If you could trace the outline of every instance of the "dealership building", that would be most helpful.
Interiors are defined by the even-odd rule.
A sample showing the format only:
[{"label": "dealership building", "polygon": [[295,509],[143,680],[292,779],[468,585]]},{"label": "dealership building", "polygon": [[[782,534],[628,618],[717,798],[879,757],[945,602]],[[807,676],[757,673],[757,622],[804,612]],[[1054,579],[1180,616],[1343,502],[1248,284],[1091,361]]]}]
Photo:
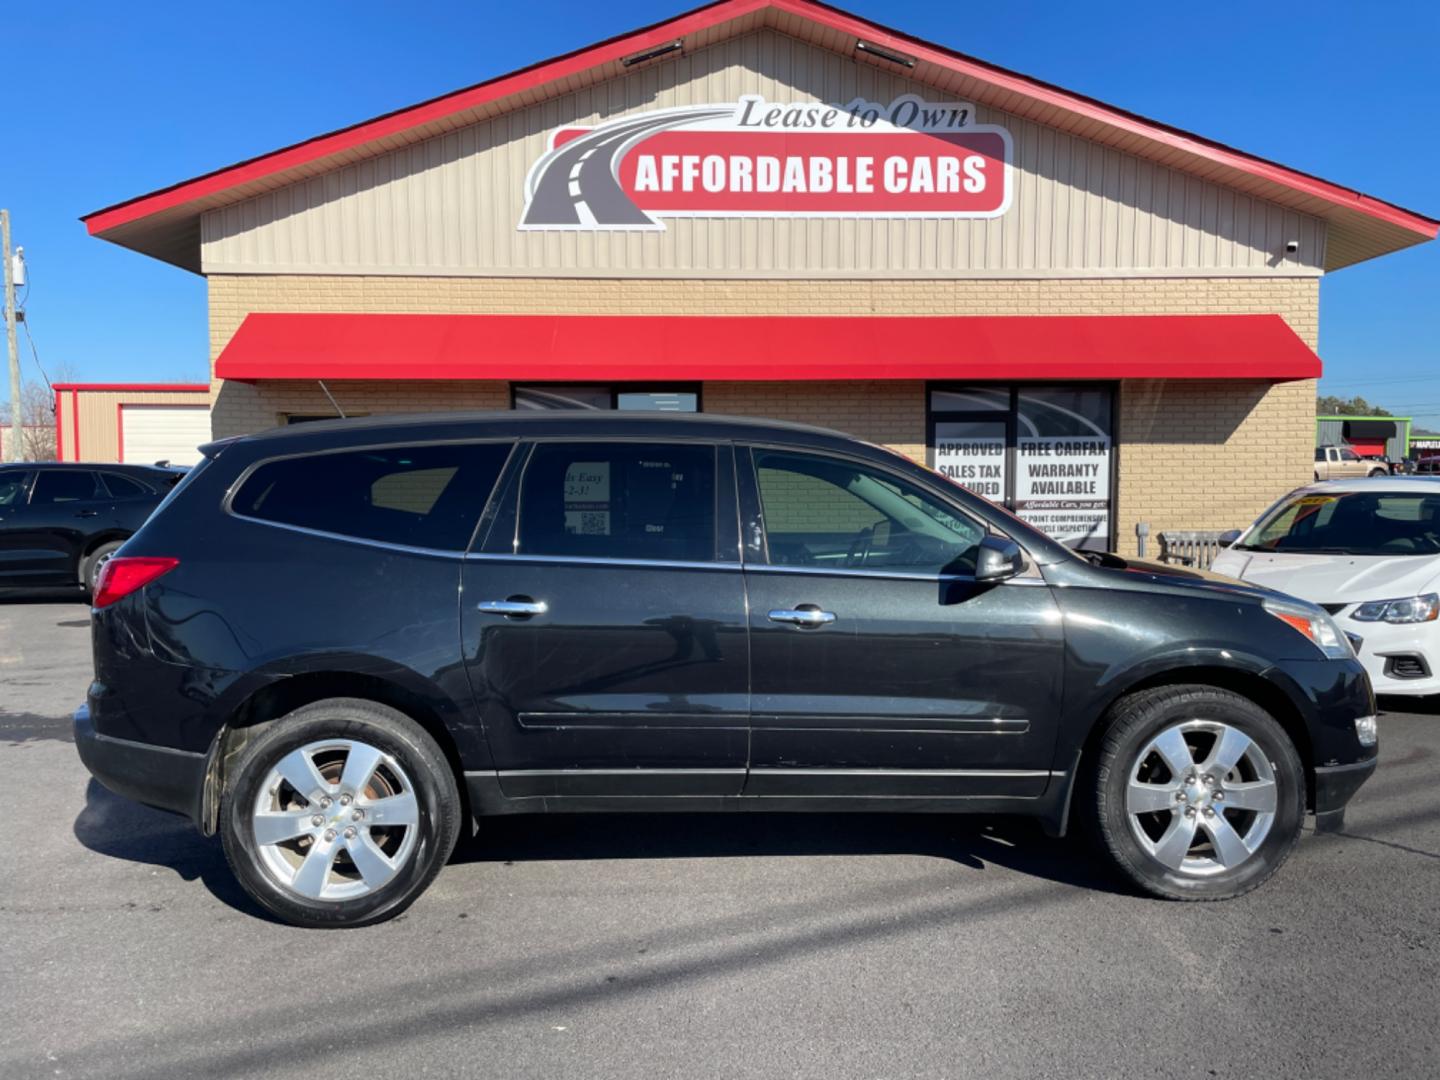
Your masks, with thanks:
[{"label": "dealership building", "polygon": [[323,416],[440,409],[637,408],[744,414],[832,426],[927,462],[1070,542],[1134,552],[1137,532],[1235,527],[1312,474],[1321,275],[1434,238],[1440,224],[1418,213],[806,0],[721,0],[665,22],[117,204],[84,219],[92,234],[207,277],[212,355],[211,422],[217,438]]}]

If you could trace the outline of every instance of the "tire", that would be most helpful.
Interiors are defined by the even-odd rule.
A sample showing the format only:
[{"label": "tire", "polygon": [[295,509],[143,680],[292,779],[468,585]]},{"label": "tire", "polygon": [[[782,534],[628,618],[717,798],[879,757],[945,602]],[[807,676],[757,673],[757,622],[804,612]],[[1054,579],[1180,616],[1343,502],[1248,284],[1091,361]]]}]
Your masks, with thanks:
[{"label": "tire", "polygon": [[1377,468],[1370,471],[1368,475],[1370,478],[1390,476],[1389,470]]},{"label": "tire", "polygon": [[367,700],[336,698],[309,704],[269,724],[245,744],[227,772],[220,810],[220,830],[227,862],[246,892],[273,916],[289,924],[313,928],[355,927],[381,922],[400,914],[430,885],[452,853],[459,831],[460,802],[454,772],[434,738],[400,711]]},{"label": "tire", "polygon": [[105,542],[96,548],[82,560],[81,581],[87,592],[93,595],[101,568],[119,548],[123,546],[124,540]]},{"label": "tire", "polygon": [[[1168,899],[1199,901],[1230,899],[1255,889],[1277,871],[1297,844],[1305,812],[1305,770],[1293,742],[1278,722],[1254,702],[1235,693],[1210,686],[1184,685],[1144,690],[1120,702],[1113,711],[1093,773],[1089,811],[1098,842],[1124,876],[1145,892]],[[1218,770],[1233,758],[1236,766],[1222,774]]]}]

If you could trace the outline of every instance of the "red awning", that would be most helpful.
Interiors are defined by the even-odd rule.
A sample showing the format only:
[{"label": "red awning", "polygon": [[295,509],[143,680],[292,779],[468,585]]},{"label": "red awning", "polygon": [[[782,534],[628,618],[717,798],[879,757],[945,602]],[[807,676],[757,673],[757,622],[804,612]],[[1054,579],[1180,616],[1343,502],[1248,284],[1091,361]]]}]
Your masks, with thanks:
[{"label": "red awning", "polygon": [[1022,316],[893,317],[469,315],[256,313],[248,316],[215,363],[217,378],[246,381],[278,379],[377,380],[494,379],[516,381],[751,381],[862,379],[1005,379],[1242,378],[1278,381],[1320,377],[1321,360],[1278,315]]}]

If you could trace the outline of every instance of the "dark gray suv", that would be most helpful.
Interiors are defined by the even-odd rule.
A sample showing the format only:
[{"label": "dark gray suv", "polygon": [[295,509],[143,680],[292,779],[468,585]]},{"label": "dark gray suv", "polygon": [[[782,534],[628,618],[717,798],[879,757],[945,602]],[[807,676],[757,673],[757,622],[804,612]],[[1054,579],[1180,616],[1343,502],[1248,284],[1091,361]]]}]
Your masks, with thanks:
[{"label": "dark gray suv", "polygon": [[1238,583],[1099,555],[1083,558],[910,460],[827,430],[715,417],[503,413],[330,421],[217,443],[156,515],[105,568],[93,604],[96,679],[76,720],[77,748],[92,772],[116,792],[190,816],[205,834],[219,833],[237,878],[275,916],[305,926],[363,925],[403,911],[441,870],[461,830],[494,814],[647,810],[977,811],[1033,814],[1055,835],[1080,827],[1136,886],[1166,898],[1217,899],[1245,893],[1273,874],[1296,843],[1308,808],[1329,828],[1376,764],[1375,706],[1366,674],[1323,609]]}]

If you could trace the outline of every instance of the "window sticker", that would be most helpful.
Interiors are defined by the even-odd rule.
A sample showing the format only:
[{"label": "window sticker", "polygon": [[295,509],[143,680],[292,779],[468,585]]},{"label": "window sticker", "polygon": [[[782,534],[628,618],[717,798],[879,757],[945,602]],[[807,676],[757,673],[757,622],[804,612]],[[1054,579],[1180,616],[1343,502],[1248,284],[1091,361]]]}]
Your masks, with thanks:
[{"label": "window sticker", "polygon": [[564,507],[565,531],[570,534],[607,536],[611,534],[610,462],[574,462],[566,469],[564,487]]}]

